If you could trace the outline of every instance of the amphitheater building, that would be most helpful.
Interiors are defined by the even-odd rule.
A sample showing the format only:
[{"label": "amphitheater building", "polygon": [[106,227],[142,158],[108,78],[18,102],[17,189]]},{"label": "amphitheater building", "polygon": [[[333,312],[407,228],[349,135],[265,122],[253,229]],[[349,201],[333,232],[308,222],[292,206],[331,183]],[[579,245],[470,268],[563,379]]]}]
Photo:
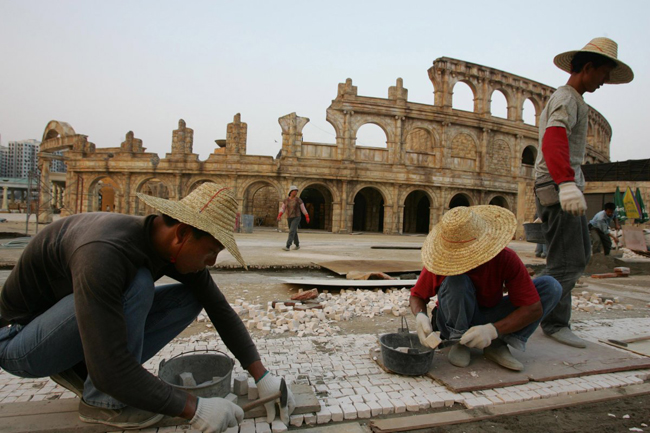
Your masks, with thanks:
[{"label": "amphitheater building", "polygon": [[[226,140],[215,140],[218,146],[204,162],[193,151],[193,132],[182,119],[172,134],[171,152],[161,159],[157,154],[145,152],[142,141],[129,132],[119,147],[99,148],[65,122],[52,121],[45,127],[39,158],[42,185],[39,203],[40,222],[50,222],[54,211],[63,215],[97,211],[111,211],[140,216],[153,211],[135,196],[139,192],[176,200],[181,199],[203,182],[212,181],[228,185],[238,197],[240,215],[253,215],[255,225],[285,228],[286,223],[275,221],[279,206],[291,185],[297,185],[311,217],[310,223],[303,222],[301,227],[332,232],[427,233],[447,210],[456,206],[491,204],[506,207],[515,213],[520,224],[533,219],[534,201],[532,193],[533,167],[538,151],[538,129],[536,125],[525,123],[522,116],[524,103],[530,101],[535,111],[535,124],[554,88],[510,73],[444,56],[435,60],[428,72],[434,95],[434,105],[409,102],[401,77],[388,90],[388,98],[359,96],[351,78],[338,85],[338,93],[327,110],[326,118],[336,131],[335,143],[305,142],[302,131],[309,119],[293,113],[279,118],[282,135],[282,148],[278,157],[247,155],[247,126],[238,113],[227,127]],[[586,163],[608,163],[611,126],[601,114],[590,107]],[[386,148],[356,145],[357,132],[365,124],[378,125],[386,135]],[[453,89],[460,82],[467,84],[473,93],[473,112],[452,108]],[[63,151],[67,169],[65,181],[50,179],[49,165],[58,150]],[[507,118],[496,117],[491,114],[492,94],[501,91],[507,102]]]}]

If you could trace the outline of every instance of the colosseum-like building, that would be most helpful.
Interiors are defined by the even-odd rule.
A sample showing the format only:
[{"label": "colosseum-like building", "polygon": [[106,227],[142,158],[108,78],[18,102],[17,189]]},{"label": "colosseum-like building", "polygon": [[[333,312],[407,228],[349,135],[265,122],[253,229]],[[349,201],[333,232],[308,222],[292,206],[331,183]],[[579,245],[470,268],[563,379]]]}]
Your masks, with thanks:
[{"label": "colosseum-like building", "polygon": [[[193,132],[182,119],[172,135],[171,153],[161,160],[155,153],[145,153],[142,142],[129,131],[120,147],[98,148],[64,122],[52,121],[45,128],[39,160],[44,184],[54,185],[41,191],[40,222],[51,221],[52,208],[60,208],[63,215],[90,211],[111,211],[141,215],[151,211],[135,196],[138,191],[176,200],[182,198],[204,181],[213,181],[229,185],[239,199],[240,213],[253,215],[256,225],[275,226],[279,204],[285,197],[290,185],[297,185],[311,215],[311,224],[302,223],[302,227],[341,233],[368,231],[388,233],[427,233],[447,209],[461,205],[495,204],[513,210],[521,223],[533,217],[532,179],[534,162],[538,151],[538,128],[524,122],[522,116],[524,102],[530,100],[535,110],[535,123],[554,88],[499,70],[446,57],[434,61],[428,72],[434,95],[434,105],[409,102],[401,78],[388,89],[388,98],[359,96],[351,78],[338,85],[338,94],[328,109],[326,118],[336,131],[336,143],[303,142],[302,130],[310,120],[292,113],[279,118],[282,134],[282,151],[276,158],[246,154],[247,126],[238,113],[227,127],[226,140],[216,140],[218,148],[203,162],[193,152]],[[596,110],[590,109],[586,162],[609,162],[610,125]],[[356,145],[358,129],[366,124],[377,124],[386,134],[386,149]],[[65,185],[50,182],[48,178],[48,160],[54,150],[64,150],[68,169]],[[473,112],[452,109],[453,89],[458,82],[466,83],[473,92]],[[495,91],[502,92],[507,102],[507,118],[494,117],[491,112],[491,99]]]}]

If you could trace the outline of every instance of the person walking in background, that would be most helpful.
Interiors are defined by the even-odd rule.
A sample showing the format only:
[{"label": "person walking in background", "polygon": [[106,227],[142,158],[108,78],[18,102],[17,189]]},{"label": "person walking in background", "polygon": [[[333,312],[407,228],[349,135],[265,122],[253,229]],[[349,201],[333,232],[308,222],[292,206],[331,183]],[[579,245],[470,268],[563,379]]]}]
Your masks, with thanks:
[{"label": "person walking in background", "polygon": [[591,255],[591,246],[586,215],[587,204],[583,194],[585,181],[581,168],[586,151],[589,108],[583,98],[584,92],[593,93],[604,84],[618,84],[631,82],[634,77],[631,68],[617,58],[617,44],[613,40],[601,37],[592,39],[584,48],[559,54],[554,59],[555,66],[571,74],[565,86],[559,87],[551,96],[539,119],[539,151],[535,166],[535,191],[537,212],[542,221],[542,230],[548,244],[547,261],[547,274],[557,279],[562,286],[563,291],[561,300],[552,312],[542,320],[541,326],[545,334],[560,342],[574,347],[585,348],[586,342],[573,334],[570,328],[571,308],[571,293],[578,278],[582,275]]},{"label": "person walking in background", "polygon": [[289,233],[286,245],[282,250],[289,251],[292,243],[294,243],[296,250],[300,249],[300,244],[298,234],[298,229],[301,218],[301,212],[305,215],[306,221],[309,225],[310,219],[309,215],[301,198],[297,196],[298,190],[298,186],[292,185],[289,190],[288,197],[283,202],[276,220],[280,221],[284,213],[286,212],[289,229]]},{"label": "person walking in background", "polygon": [[618,244],[617,238],[610,234],[610,228],[612,221],[615,223],[615,229],[620,231],[620,226],[615,214],[616,207],[614,203],[609,202],[604,205],[603,209],[595,215],[589,223],[589,230],[595,232],[600,239],[604,251],[604,255],[609,255],[612,247],[612,239]]}]

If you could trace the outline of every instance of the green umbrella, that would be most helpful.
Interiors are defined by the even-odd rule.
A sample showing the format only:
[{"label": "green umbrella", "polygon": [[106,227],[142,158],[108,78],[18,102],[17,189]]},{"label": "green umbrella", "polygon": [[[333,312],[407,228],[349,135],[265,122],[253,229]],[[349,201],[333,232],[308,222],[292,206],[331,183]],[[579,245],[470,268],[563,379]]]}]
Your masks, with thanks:
[{"label": "green umbrella", "polygon": [[635,223],[643,223],[649,220],[648,214],[643,202],[639,188],[637,188],[636,191],[636,198],[637,204],[640,210],[639,214],[640,214],[641,218],[639,219],[635,219]]},{"label": "green umbrella", "polygon": [[623,196],[619,189],[618,185],[614,196],[614,200],[616,208],[615,213],[616,217],[620,223],[624,222],[627,218],[623,201]]}]

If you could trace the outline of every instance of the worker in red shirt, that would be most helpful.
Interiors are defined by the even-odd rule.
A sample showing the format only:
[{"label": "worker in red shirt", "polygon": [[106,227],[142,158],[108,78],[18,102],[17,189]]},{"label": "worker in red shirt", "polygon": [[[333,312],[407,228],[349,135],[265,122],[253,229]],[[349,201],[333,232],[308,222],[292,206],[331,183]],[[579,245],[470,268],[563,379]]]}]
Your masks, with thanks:
[{"label": "worker in red shirt", "polygon": [[[506,247],[515,233],[516,221],[514,214],[503,207],[488,206],[460,207],[451,209],[433,229],[428,236],[422,248],[422,260],[425,266],[415,286],[411,289],[410,306],[416,318],[416,327],[420,341],[427,346],[425,340],[435,329],[439,330],[441,339],[460,339],[460,343],[451,347],[448,356],[449,362],[458,367],[466,367],[470,364],[471,353],[470,348],[482,349],[485,357],[506,368],[520,372],[525,367],[509,352],[508,345],[523,351],[528,340],[544,316],[552,310],[560,299],[561,287],[553,277],[543,276],[532,280],[527,270],[515,252]],[[438,304],[431,319],[427,314],[427,302],[436,295]]]},{"label": "worker in red shirt", "polygon": [[545,334],[564,344],[580,348],[586,347],[585,341],[573,334],[570,328],[571,308],[571,293],[576,282],[583,272],[591,256],[591,247],[588,224],[585,214],[587,206],[583,193],[585,181],[581,168],[586,149],[589,119],[589,108],[583,97],[584,93],[593,93],[604,84],[618,84],[631,82],[634,77],[631,68],[617,58],[617,44],[613,40],[601,37],[592,39],[584,48],[559,54],[554,59],[555,66],[571,74],[565,86],[559,87],[551,96],[539,119],[539,151],[535,166],[535,189],[537,213],[542,221],[542,230],[548,245],[547,258],[547,274],[556,278],[562,286],[563,291],[561,299],[556,308],[542,321],[541,326]]}]

